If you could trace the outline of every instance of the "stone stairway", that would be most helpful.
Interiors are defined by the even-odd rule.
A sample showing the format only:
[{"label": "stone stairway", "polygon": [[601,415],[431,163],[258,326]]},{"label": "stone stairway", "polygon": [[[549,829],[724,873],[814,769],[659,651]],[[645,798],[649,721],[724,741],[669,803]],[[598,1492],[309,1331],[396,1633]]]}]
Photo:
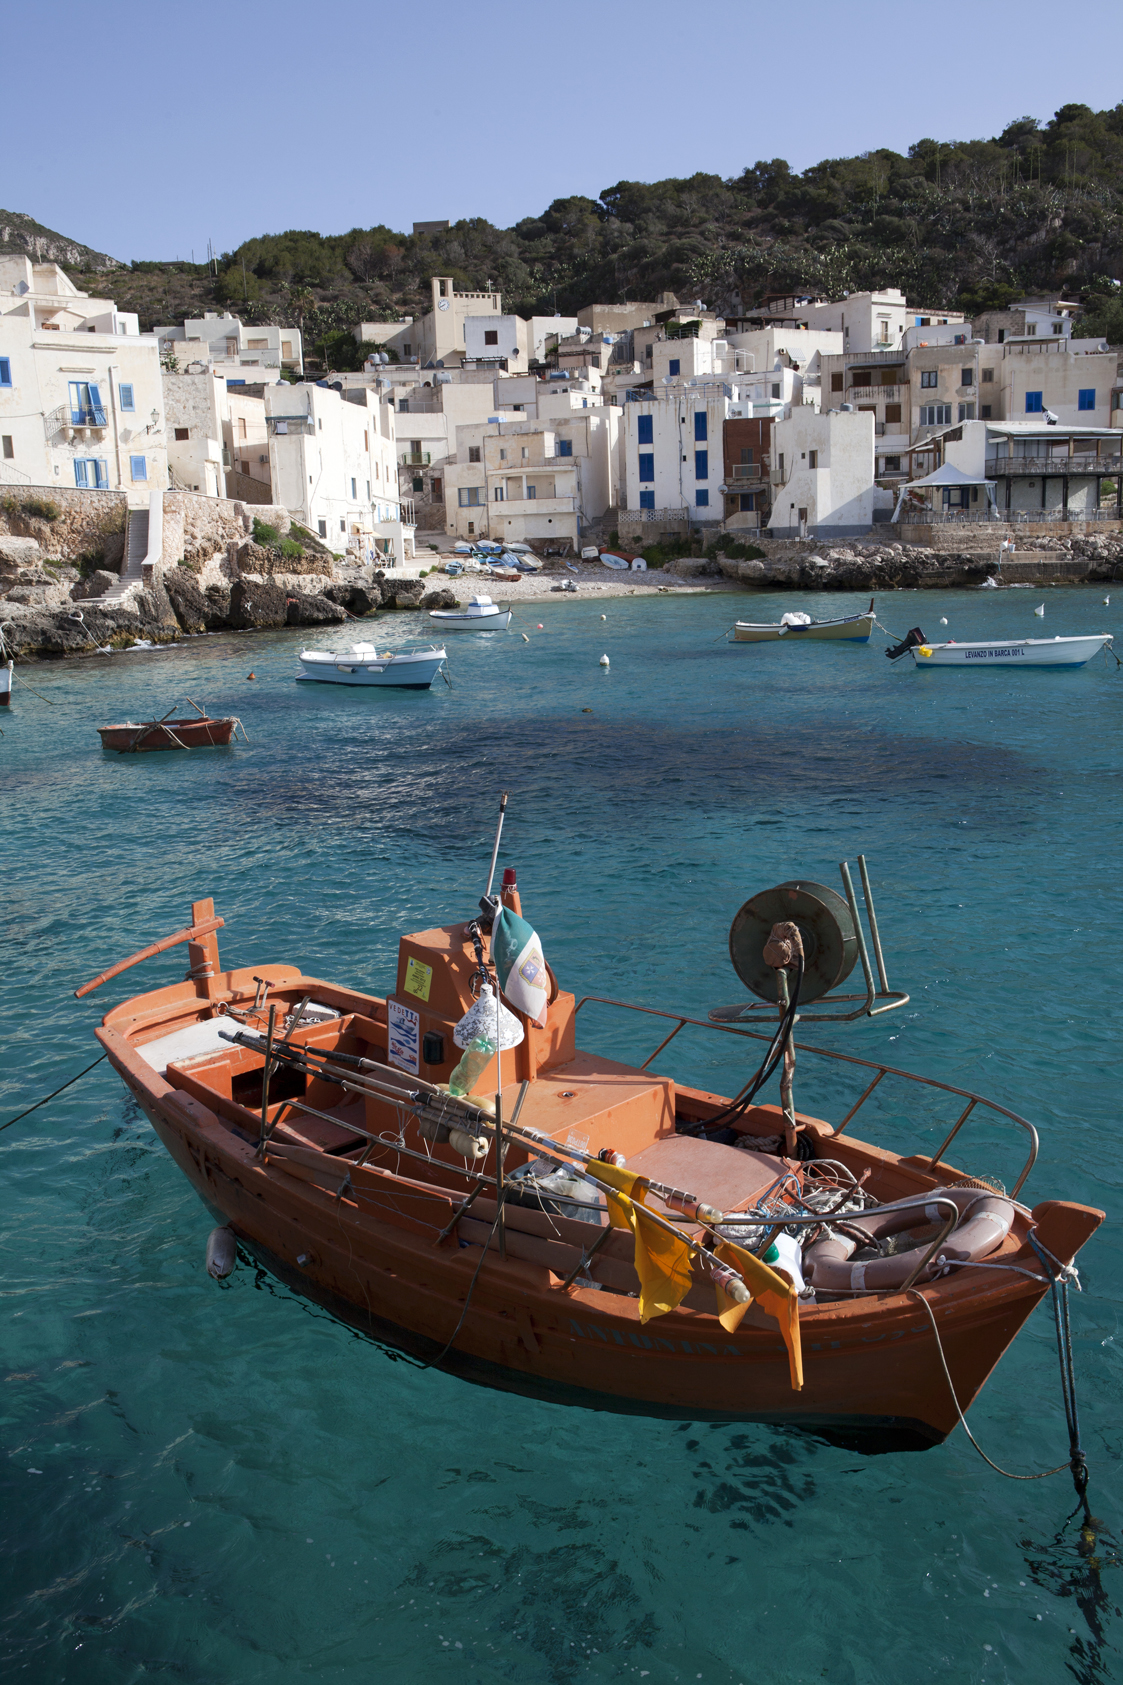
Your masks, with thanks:
[{"label": "stone stairway", "polygon": [[143,583],[143,565],[148,553],[150,516],[147,509],[130,508],[127,514],[125,546],[121,575],[118,581],[107,589],[98,601],[105,606],[120,602],[132,587]]}]

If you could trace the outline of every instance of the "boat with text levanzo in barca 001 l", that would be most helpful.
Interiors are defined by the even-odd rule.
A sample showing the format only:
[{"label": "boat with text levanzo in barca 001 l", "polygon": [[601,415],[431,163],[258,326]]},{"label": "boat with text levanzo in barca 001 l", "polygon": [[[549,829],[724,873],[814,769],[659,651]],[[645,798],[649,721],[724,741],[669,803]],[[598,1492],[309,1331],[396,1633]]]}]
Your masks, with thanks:
[{"label": "boat with text levanzo in barca 001 l", "polygon": [[870,601],[869,610],[854,615],[818,620],[801,611],[792,611],[784,614],[777,623],[734,622],[733,641],[752,643],[783,641],[792,643],[806,641],[846,641],[869,642],[874,624],[874,599]]},{"label": "boat with text levanzo in barca 001 l", "polygon": [[[729,953],[750,997],[702,1018],[565,992],[522,914],[513,870],[465,921],[403,935],[388,996],[312,976],[290,960],[223,967],[212,901],[194,903],[191,925],[84,986],[84,994],[152,952],[188,942],[187,978],[128,1000],[108,1011],[96,1033],[112,1064],[221,1228],[207,1250],[212,1274],[229,1273],[239,1246],[294,1288],[377,1340],[471,1381],[575,1405],[673,1418],[784,1423],[848,1438],[871,1450],[925,1447],[951,1432],[1038,1301],[1054,1292],[1103,1213],[1055,1198],[1027,1207],[1020,1197],[1038,1150],[1034,1127],[1009,1109],[955,1086],[793,1040],[795,1020],[875,1018],[909,999],[889,987],[863,860],[867,935],[847,866],[841,894],[815,882],[787,882],[748,900],[733,919]],[[963,1174],[946,1157],[971,1117],[1020,1130],[1027,1156],[1012,1188]],[[858,1140],[848,1126],[877,1089],[922,1120],[935,1150],[908,1156]],[[728,1098],[675,1079],[669,1050],[683,1031],[723,1035],[739,1068]],[[577,1038],[590,1013],[649,1014],[655,1050],[640,1064],[590,1051]],[[831,1121],[797,1110],[792,1093],[797,1052],[838,1073]],[[856,995],[838,992],[859,959],[865,985]],[[779,1105],[757,1098],[774,1073],[780,1080]]]}]

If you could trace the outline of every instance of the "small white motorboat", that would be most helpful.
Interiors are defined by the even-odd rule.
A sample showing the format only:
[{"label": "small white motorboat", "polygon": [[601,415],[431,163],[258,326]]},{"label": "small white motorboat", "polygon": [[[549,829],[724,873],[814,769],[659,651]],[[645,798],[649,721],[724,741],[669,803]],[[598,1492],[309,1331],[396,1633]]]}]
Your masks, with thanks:
[{"label": "small white motorboat", "polygon": [[451,610],[429,610],[429,617],[439,624],[442,631],[470,631],[506,629],[510,622],[512,611],[494,603],[489,595],[472,595],[466,608]]},{"label": "small white motorboat", "polygon": [[418,689],[431,687],[446,658],[446,649],[434,645],[395,652],[386,649],[380,654],[373,644],[359,643],[343,651],[300,651],[299,659],[303,670],[296,675],[297,681]]},{"label": "small white motorboat", "polygon": [[1114,640],[1112,633],[1083,636],[1057,636],[1053,638],[1032,638],[1013,641],[982,641],[931,643],[919,641],[911,645],[909,650],[917,667],[938,666],[1000,666],[1081,667]]}]

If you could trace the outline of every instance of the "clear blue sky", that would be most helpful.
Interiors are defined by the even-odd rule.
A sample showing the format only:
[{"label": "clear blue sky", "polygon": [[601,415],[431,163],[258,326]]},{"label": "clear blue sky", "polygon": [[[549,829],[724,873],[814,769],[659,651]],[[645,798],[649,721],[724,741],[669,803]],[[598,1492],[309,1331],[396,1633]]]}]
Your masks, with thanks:
[{"label": "clear blue sky", "polygon": [[809,0],[790,5],[744,0],[573,0],[563,3],[337,0],[204,0],[174,6],[122,0],[106,10],[61,0],[53,6],[12,7],[4,21],[4,91],[0,107],[0,205],[123,259],[204,256],[209,237],[221,252],[251,235],[298,226],[328,233],[381,223],[407,231],[414,220],[480,215],[503,227],[570,192],[593,196],[622,178],[651,180],[703,170],[729,176],[762,157],[784,156],[794,168],[883,145],[902,151],[917,138],[962,139],[993,135],[1023,113],[1046,119],[1066,101],[1108,108],[1123,98],[1123,3],[1094,0],[1067,9],[1035,0],[950,0],[925,8],[879,0]]}]

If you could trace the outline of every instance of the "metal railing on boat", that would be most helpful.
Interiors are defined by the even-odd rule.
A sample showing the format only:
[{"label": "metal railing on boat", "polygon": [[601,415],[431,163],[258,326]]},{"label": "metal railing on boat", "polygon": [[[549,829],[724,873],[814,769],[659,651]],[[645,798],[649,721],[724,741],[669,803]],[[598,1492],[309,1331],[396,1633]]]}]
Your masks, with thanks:
[{"label": "metal railing on boat", "polygon": [[[876,1074],[839,1124],[832,1127],[832,1138],[840,1135],[887,1075],[961,1097],[968,1103],[938,1149],[928,1161],[927,1170],[933,1171],[977,1106],[981,1106],[1019,1126],[1030,1138],[1029,1156],[1010,1192],[1010,1198],[1016,1198],[1032,1170],[1039,1152],[1039,1141],[1036,1129],[1030,1122],[1011,1110],[970,1091],[934,1078],[904,1071],[886,1064],[803,1043],[792,1042],[797,1051],[868,1069]],[[587,994],[575,1005],[575,1016],[587,1003],[601,1004],[673,1021],[675,1026],[638,1068],[645,1071],[686,1025],[770,1043],[771,1034],[620,1001]]]}]

